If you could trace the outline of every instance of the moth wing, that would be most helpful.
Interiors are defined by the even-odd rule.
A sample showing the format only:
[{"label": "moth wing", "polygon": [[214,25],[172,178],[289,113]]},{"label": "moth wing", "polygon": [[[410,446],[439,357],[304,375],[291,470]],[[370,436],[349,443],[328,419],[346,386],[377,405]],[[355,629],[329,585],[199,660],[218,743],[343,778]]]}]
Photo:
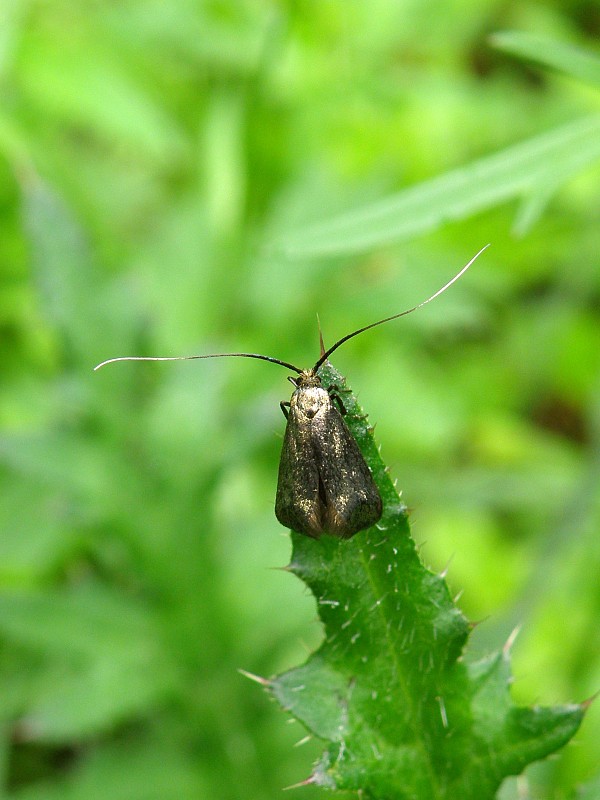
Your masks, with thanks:
[{"label": "moth wing", "polygon": [[357,443],[340,414],[332,403],[326,413],[312,431],[313,448],[324,507],[323,530],[340,538],[350,538],[361,530],[370,527],[380,520],[382,512],[382,502],[380,494]]},{"label": "moth wing", "polygon": [[276,518],[284,526],[317,539],[323,531],[323,505],[320,498],[320,488],[319,473],[315,457],[311,425],[306,425],[305,420],[299,420],[299,413],[293,405],[289,413],[280,460],[275,509]]}]

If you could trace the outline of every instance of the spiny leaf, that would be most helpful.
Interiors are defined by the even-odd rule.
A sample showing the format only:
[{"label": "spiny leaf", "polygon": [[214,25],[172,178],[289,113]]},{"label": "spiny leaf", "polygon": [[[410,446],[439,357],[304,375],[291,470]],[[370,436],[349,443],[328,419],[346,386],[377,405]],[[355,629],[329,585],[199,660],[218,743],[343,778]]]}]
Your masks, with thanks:
[{"label": "spiny leaf", "polygon": [[[354,398],[344,395],[349,425],[369,463],[384,500],[384,514],[379,524],[345,542],[326,535],[317,541],[294,533],[291,570],[312,589],[326,636],[321,646],[303,665],[271,680],[268,686],[281,705],[326,743],[325,752],[312,773],[312,782],[331,789],[363,791],[363,796],[376,800],[453,798],[487,800],[494,795],[505,776],[520,773],[526,765],[551,753],[568,741],[578,728],[585,710],[582,704],[551,708],[521,708],[513,705],[509,695],[510,675],[508,648],[469,666],[461,658],[471,626],[452,601],[443,578],[428,571],[421,563],[409,531],[406,511],[388,476],[372,438],[371,431]],[[323,369],[324,384],[344,387],[342,377],[329,366]]]}]

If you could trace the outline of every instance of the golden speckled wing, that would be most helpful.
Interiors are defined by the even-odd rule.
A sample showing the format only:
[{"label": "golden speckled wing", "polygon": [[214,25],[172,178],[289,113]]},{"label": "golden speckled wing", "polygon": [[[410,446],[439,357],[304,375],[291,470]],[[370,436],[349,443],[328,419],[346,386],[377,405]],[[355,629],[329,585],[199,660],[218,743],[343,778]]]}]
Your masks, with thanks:
[{"label": "golden speckled wing", "polygon": [[278,520],[287,527],[317,539],[324,533],[345,539],[374,524],[380,519],[382,511],[381,498],[370,471],[353,437],[327,391],[321,387],[299,387],[292,396],[280,462],[275,511]]}]

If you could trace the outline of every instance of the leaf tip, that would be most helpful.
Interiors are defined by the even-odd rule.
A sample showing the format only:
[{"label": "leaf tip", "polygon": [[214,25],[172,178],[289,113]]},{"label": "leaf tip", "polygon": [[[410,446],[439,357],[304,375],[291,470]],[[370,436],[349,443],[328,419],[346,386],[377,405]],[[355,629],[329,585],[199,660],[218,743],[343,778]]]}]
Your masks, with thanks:
[{"label": "leaf tip", "polygon": [[289,564],[288,565],[280,566],[276,566],[268,567],[269,570],[275,571],[279,571],[288,573],[289,572],[293,572],[292,566],[293,565]]},{"label": "leaf tip", "polygon": [[503,647],[502,651],[505,658],[509,657],[513,646],[519,634],[521,629],[521,625],[517,625],[510,634],[507,639]]},{"label": "leaf tip", "polygon": [[473,620],[468,622],[468,627],[470,632],[471,632],[477,628],[477,627],[485,622],[489,619],[489,615],[486,616],[478,620]]},{"label": "leaf tip", "polygon": [[587,712],[588,708],[593,704],[600,695],[600,689],[588,698],[580,703],[580,706],[583,712]]},{"label": "leaf tip", "polygon": [[316,783],[316,778],[313,774],[304,780],[299,782],[283,788],[283,791],[286,791],[306,786],[311,785]]},{"label": "leaf tip", "polygon": [[312,740],[312,736],[310,735],[306,735],[299,740],[293,745],[295,748],[300,747]]},{"label": "leaf tip", "polygon": [[454,558],[454,554],[453,553],[447,561],[446,564],[443,569],[439,572],[439,576],[442,580],[446,578],[451,564]]},{"label": "leaf tip", "polygon": [[242,675],[250,680],[257,683],[267,689],[271,688],[272,684],[270,680],[254,674],[241,668],[238,668],[238,672]]}]

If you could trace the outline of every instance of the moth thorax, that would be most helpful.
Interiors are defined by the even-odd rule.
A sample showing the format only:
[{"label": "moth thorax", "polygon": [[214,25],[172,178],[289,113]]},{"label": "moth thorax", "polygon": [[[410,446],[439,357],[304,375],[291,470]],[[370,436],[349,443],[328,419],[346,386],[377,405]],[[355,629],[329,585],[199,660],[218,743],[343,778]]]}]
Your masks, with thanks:
[{"label": "moth thorax", "polygon": [[297,381],[297,388],[292,397],[291,402],[291,406],[296,408],[297,412],[308,420],[314,419],[320,412],[329,408],[331,403],[327,390],[322,387],[320,379],[315,374],[302,373]]}]

